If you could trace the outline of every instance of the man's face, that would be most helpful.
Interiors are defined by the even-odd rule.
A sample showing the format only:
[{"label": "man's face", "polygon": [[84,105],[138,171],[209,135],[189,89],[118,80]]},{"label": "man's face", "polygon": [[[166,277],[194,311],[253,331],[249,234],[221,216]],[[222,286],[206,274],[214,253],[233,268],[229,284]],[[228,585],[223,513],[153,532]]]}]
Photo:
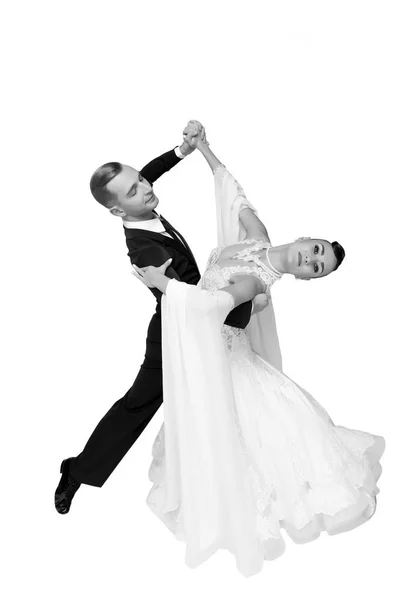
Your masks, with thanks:
[{"label": "man's face", "polygon": [[122,171],[117,175],[107,184],[107,188],[113,195],[115,199],[114,205],[109,209],[112,214],[119,216],[125,219],[129,217],[140,220],[141,219],[152,218],[151,213],[155,209],[159,202],[158,198],[154,194],[152,186],[141,175],[137,170],[127,165],[123,165]]},{"label": "man's face", "polygon": [[288,252],[288,262],[290,269],[290,273],[301,279],[316,278],[322,277],[331,273],[336,266],[337,260],[334,254],[331,244],[325,240],[310,238],[300,238],[289,245]]}]

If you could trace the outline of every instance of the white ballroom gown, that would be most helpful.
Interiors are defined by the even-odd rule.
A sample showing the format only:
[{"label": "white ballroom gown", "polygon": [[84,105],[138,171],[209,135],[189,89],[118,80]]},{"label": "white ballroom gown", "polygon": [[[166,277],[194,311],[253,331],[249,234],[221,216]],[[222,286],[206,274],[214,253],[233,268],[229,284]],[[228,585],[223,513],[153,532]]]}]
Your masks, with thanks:
[{"label": "white ballroom gown", "polygon": [[[237,239],[244,236],[238,229],[229,244],[243,242],[243,250],[234,257],[243,260],[243,266],[219,267],[217,260],[225,245],[220,245],[211,252],[204,275],[196,287],[172,279],[162,300],[163,404],[164,422],[153,444],[153,458],[148,475],[153,484],[147,499],[148,505],[178,539],[186,543],[186,564],[192,568],[200,565],[219,549],[227,549],[234,555],[238,570],[246,577],[261,571],[265,560],[272,560],[280,556],[286,547],[283,531],[298,544],[314,540],[325,530],[330,534],[346,531],[365,522],[375,513],[377,484],[381,471],[380,460],[385,444],[383,437],[335,425],[315,399],[281,371],[279,352],[274,355],[275,366],[254,350],[257,346],[250,326],[243,330],[224,325],[224,320],[234,305],[233,296],[219,289],[228,285],[232,273],[252,273],[262,280],[266,292],[282,276],[259,260],[260,250],[270,247],[270,243]],[[225,168],[221,167],[215,174],[217,198],[230,219],[235,208],[234,220],[243,206],[254,208],[246,199],[242,189]]]}]

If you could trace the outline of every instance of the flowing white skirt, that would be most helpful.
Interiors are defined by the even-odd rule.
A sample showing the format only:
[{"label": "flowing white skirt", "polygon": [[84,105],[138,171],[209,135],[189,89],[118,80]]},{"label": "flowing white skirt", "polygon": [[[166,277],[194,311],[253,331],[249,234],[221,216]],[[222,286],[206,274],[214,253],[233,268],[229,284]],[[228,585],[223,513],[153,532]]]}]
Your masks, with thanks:
[{"label": "flowing white skirt", "polygon": [[222,325],[232,306],[232,297],[225,292],[207,292],[174,280],[169,284],[163,306],[164,423],[153,445],[153,458],[149,473],[153,485],[147,500],[149,506],[178,539],[186,542],[186,565],[195,567],[205,561],[220,547],[234,553],[238,570],[247,577],[259,572],[265,560],[272,560],[281,555],[285,547],[282,529],[296,542],[301,543],[316,539],[324,529],[331,535],[351,529],[363,523],[373,515],[376,507],[377,481],[381,473],[380,460],[385,444],[383,437],[334,425],[325,410],[303,389],[252,351],[245,332]]}]

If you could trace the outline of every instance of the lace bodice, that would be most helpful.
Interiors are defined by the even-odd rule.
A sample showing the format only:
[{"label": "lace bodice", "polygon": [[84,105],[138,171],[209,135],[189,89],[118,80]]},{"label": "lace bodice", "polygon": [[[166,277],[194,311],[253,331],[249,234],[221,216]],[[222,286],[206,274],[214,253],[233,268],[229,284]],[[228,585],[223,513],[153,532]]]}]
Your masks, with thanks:
[{"label": "lace bodice", "polygon": [[212,250],[208,259],[205,271],[199,283],[200,288],[212,291],[217,290],[229,285],[229,279],[233,273],[255,274],[264,284],[264,292],[268,294],[271,286],[274,282],[282,277],[282,274],[275,270],[272,265],[268,266],[261,260],[259,255],[265,247],[267,250],[267,261],[268,259],[268,250],[271,246],[270,243],[262,240],[248,239],[240,242],[248,246],[234,254],[230,259],[239,259],[245,262],[251,262],[256,263],[252,266],[244,264],[242,265],[222,266],[218,266],[218,259],[225,246],[218,246]]},{"label": "lace bodice", "polygon": [[[212,250],[208,259],[205,271],[198,285],[202,289],[211,291],[215,291],[227,286],[230,284],[229,279],[233,273],[238,273],[253,274],[259,277],[264,285],[264,292],[270,295],[270,287],[274,282],[283,276],[274,269],[271,264],[270,268],[262,262],[259,255],[264,248],[267,248],[267,261],[268,259],[268,250],[271,244],[262,240],[248,239],[238,243],[246,244],[246,247],[234,254],[231,258],[243,260],[243,263],[254,262],[252,266],[244,264],[228,266],[222,266],[218,265],[218,261],[223,249],[227,246],[218,246]],[[237,328],[224,324],[221,331],[226,346],[230,353],[247,361],[252,361],[254,358],[246,330]]]}]

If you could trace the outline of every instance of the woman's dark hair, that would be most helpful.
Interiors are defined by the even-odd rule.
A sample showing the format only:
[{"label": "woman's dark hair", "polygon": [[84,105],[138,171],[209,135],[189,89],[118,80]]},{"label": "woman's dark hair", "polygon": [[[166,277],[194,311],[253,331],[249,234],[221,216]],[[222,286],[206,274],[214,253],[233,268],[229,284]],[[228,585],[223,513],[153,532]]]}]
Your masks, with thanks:
[{"label": "woman's dark hair", "polygon": [[118,162],[109,162],[99,167],[93,174],[90,180],[90,189],[93,196],[98,202],[107,208],[111,206],[114,200],[112,193],[106,188],[107,184],[117,175],[122,171],[123,165]]},{"label": "woman's dark hair", "polygon": [[331,243],[331,244],[334,254],[337,260],[336,266],[334,267],[333,271],[334,271],[339,267],[343,260],[345,256],[345,251],[343,247],[336,241],[335,241]]}]

